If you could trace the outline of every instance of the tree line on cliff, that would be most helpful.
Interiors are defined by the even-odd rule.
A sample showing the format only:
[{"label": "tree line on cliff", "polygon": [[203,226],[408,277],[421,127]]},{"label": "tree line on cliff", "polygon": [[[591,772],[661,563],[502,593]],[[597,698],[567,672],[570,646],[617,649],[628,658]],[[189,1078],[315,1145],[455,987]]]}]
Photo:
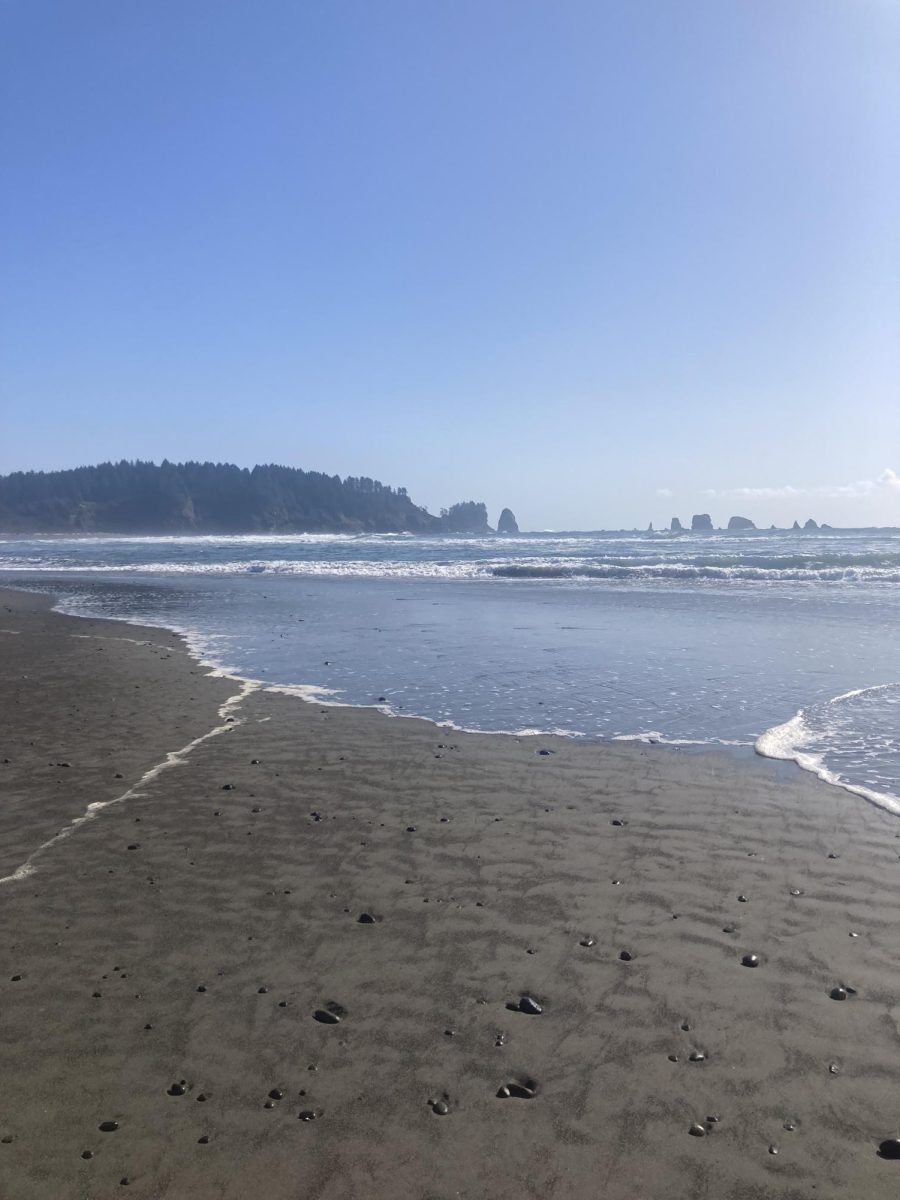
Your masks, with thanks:
[{"label": "tree line on cliff", "polygon": [[206,462],[162,463],[126,460],[51,472],[16,472],[0,478],[0,528],[11,532],[200,533],[321,532],[450,532],[489,533],[486,505],[470,501],[451,506],[436,517],[410,499],[405,488],[393,488],[368,477],[342,477],[271,464],[242,468],[231,464]]}]

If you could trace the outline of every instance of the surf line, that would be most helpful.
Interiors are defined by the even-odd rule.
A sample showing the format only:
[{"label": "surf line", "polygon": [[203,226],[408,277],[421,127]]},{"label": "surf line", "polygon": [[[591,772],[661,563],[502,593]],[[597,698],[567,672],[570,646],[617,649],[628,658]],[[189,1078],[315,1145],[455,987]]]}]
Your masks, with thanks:
[{"label": "surf line", "polygon": [[108,807],[145,795],[145,788],[167,770],[182,764],[196,747],[244,723],[234,715],[246,698],[262,685],[257,681],[243,680],[239,691],[219,705],[218,713],[221,723],[194,739],[178,750],[168,752],[165,758],[145,772],[135,784],[120,796],[104,801],[96,801],[88,805],[83,814],[75,818],[52,837],[35,849],[21,865],[9,875],[0,878],[0,885],[27,879],[35,873],[34,861],[58,843],[70,837],[83,825],[95,819]]}]

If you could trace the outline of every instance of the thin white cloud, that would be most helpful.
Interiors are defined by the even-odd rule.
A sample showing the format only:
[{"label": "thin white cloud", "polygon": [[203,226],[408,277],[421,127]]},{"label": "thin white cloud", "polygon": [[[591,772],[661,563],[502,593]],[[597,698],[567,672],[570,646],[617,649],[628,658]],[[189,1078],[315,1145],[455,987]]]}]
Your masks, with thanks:
[{"label": "thin white cloud", "polygon": [[788,484],[778,487],[739,487],[721,490],[705,489],[702,494],[711,497],[725,497],[759,499],[797,499],[801,498],[838,499],[855,499],[868,497],[884,491],[888,491],[900,493],[900,475],[890,468],[885,468],[875,479],[858,481],[842,485],[830,485],[804,488]]},{"label": "thin white cloud", "polygon": [[656,490],[656,494],[661,497],[672,497],[674,493],[671,489],[667,488],[659,488]]}]

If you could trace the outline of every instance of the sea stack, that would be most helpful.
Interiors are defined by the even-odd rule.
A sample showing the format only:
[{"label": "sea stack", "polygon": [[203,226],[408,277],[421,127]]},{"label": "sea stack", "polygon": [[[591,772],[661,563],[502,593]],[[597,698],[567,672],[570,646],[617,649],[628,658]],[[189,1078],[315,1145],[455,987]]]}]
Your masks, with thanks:
[{"label": "sea stack", "polygon": [[801,528],[798,521],[796,519],[793,523],[792,528],[793,531],[800,531]]},{"label": "sea stack", "polygon": [[670,531],[673,532],[679,532],[683,531],[683,527],[678,517],[671,518]]},{"label": "sea stack", "polygon": [[508,508],[504,508],[500,515],[497,528],[498,534],[519,534],[519,528],[515,517],[512,511]]},{"label": "sea stack", "polygon": [[756,527],[753,521],[747,518],[739,516],[732,516],[729,520],[727,528],[730,530],[755,529]]},{"label": "sea stack", "polygon": [[815,531],[819,529],[818,524],[810,517],[804,524],[803,529],[806,531]]},{"label": "sea stack", "polygon": [[712,531],[713,527],[710,514],[695,514],[692,518],[691,527],[692,531]]}]

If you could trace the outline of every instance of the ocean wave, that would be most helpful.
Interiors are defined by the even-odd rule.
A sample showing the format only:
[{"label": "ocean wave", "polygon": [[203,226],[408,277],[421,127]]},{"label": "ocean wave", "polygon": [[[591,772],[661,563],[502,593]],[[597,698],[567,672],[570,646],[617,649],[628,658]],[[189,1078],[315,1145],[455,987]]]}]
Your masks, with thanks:
[{"label": "ocean wave", "polygon": [[595,563],[499,564],[492,567],[491,572],[495,577],[513,579],[567,579],[651,581],[680,580],[787,582],[900,582],[900,566],[755,566],[745,562],[740,565],[713,565],[690,562],[648,563],[631,564],[619,561]]},{"label": "ocean wave", "polygon": [[840,787],[900,816],[900,797],[867,777],[876,772],[879,755],[896,755],[897,747],[894,735],[897,725],[893,707],[900,704],[900,683],[888,683],[848,691],[819,704],[802,708],[790,719],[765,731],[756,741],[755,749],[761,756],[794,763],[826,782]]}]

